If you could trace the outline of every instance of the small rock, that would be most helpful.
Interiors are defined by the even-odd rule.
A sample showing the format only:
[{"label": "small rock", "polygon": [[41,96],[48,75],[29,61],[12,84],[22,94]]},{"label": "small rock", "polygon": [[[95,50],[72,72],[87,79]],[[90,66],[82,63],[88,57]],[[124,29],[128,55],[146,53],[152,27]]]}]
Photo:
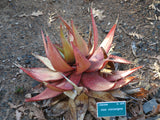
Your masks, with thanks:
[{"label": "small rock", "polygon": [[26,96],[24,97],[28,99],[32,97],[31,93],[29,93],[25,95]]},{"label": "small rock", "polygon": [[16,65],[11,65],[11,68],[14,68],[15,66]]},{"label": "small rock", "polygon": [[10,98],[9,97],[8,102],[12,102],[12,98]]},{"label": "small rock", "polygon": [[2,63],[5,63],[6,60],[2,60]]},{"label": "small rock", "polygon": [[156,99],[151,99],[151,100],[145,103],[144,102],[143,109],[145,113],[145,114],[151,112],[155,106],[155,108],[156,108],[158,104],[156,101]]},{"label": "small rock", "polygon": [[28,59],[26,59],[25,62],[25,64],[30,64],[31,61]]},{"label": "small rock", "polygon": [[15,81],[16,79],[17,78],[12,78],[12,81]]},{"label": "small rock", "polygon": [[35,87],[41,83],[37,81],[35,81],[32,83],[32,87]]},{"label": "small rock", "polygon": [[22,74],[23,72],[23,70],[19,69],[19,74]]},{"label": "small rock", "polygon": [[157,25],[157,28],[160,29],[160,25]]},{"label": "small rock", "polygon": [[19,61],[21,61],[21,57],[17,57],[17,61],[21,62]]},{"label": "small rock", "polygon": [[3,70],[4,68],[4,67],[0,65],[0,70]]}]

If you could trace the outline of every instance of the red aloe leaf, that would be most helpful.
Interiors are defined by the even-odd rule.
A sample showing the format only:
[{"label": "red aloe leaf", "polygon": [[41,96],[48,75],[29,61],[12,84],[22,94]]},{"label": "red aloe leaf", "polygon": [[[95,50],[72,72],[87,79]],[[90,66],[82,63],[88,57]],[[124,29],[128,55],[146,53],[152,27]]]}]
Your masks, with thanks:
[{"label": "red aloe leaf", "polygon": [[100,47],[103,47],[107,54],[108,54],[109,51],[113,40],[114,33],[116,28],[116,24],[114,24],[114,25],[111,29],[109,33],[108,33],[106,37],[101,44]]},{"label": "red aloe leaf", "polygon": [[[78,75],[74,73],[72,74],[71,74],[69,79],[74,83],[77,85],[78,85],[81,79],[82,74],[81,76],[81,74]],[[65,76],[66,76],[66,75],[65,74]]]},{"label": "red aloe leaf", "polygon": [[59,17],[60,19],[69,31],[72,35],[73,33],[71,28],[65,20],[60,16]]},{"label": "red aloe leaf", "polygon": [[50,56],[48,56],[50,60],[52,65],[56,71],[63,72],[67,72],[73,70],[73,68],[68,64],[67,63],[61,56],[57,49],[55,47],[51,42],[49,38],[50,37],[47,37],[48,47],[48,55]]},{"label": "red aloe leaf", "polygon": [[[80,81],[81,77],[81,74],[78,75],[74,73],[72,75],[71,73],[69,80],[73,82],[74,84],[78,85]],[[66,90],[70,90],[73,89],[73,85],[72,85],[66,80],[64,81],[67,83],[63,84],[63,87],[61,84],[57,85],[57,87],[62,86],[60,87],[64,89],[65,88]]]},{"label": "red aloe leaf", "polygon": [[135,76],[131,76],[126,78],[125,78],[115,82],[115,85],[112,89],[112,90],[120,88],[126,85],[132,81],[136,78]]},{"label": "red aloe leaf", "polygon": [[63,32],[62,28],[62,24],[60,27],[60,35],[63,47],[64,55],[64,57],[67,63],[73,63],[74,61],[74,55],[73,50],[69,42],[68,43],[68,39],[67,41],[66,39]]},{"label": "red aloe leaf", "polygon": [[98,32],[95,22],[94,17],[92,12],[92,8],[91,11],[91,16],[92,20],[93,32],[94,40],[94,44],[91,49],[89,55],[92,56],[92,55],[96,49],[98,44]]},{"label": "red aloe leaf", "polygon": [[[60,83],[56,84],[58,83],[50,83],[52,84],[45,82],[43,82],[45,86],[55,91],[63,92],[66,91],[73,89],[73,87],[69,82],[64,79],[65,80],[60,81],[62,82],[57,81]],[[78,81],[81,79],[78,77],[74,79],[78,80],[76,81]],[[73,80],[73,79],[72,78],[72,80]]]},{"label": "red aloe leaf", "polygon": [[73,32],[74,41],[75,45],[85,57],[86,56],[88,55],[88,48],[87,44],[79,34],[77,30],[76,29],[76,28],[73,23],[73,21],[71,21],[71,24]]},{"label": "red aloe leaf", "polygon": [[127,70],[123,71],[117,71],[113,73],[111,74],[113,75],[109,75],[104,79],[107,79],[109,81],[117,81],[118,80],[126,77],[134,72],[139,69],[143,67],[141,66]]},{"label": "red aloe leaf", "polygon": [[50,61],[47,57],[45,57],[38,55],[32,53],[33,57],[34,56],[38,59],[51,70],[55,71],[55,70],[52,65]]},{"label": "red aloe leaf", "polygon": [[78,47],[75,47],[73,43],[72,43],[74,54],[76,62],[76,74],[79,74],[85,71],[89,68],[91,64],[87,58],[86,60],[86,57],[76,48]]},{"label": "red aloe leaf", "polygon": [[130,64],[131,62],[120,57],[118,56],[110,55],[109,54],[108,59],[112,59],[108,61],[110,61],[118,63]]},{"label": "red aloe leaf", "polygon": [[60,83],[61,85],[60,87],[58,87],[54,84],[50,83],[52,84],[45,82],[43,82],[46,87],[54,91],[64,92],[65,90],[65,88],[61,88],[61,87],[63,83],[64,85],[65,83],[63,81]]},{"label": "red aloe leaf", "polygon": [[115,83],[110,82],[105,79],[104,78],[100,76],[98,72],[93,72],[89,73],[84,73],[81,80],[82,80],[82,84],[88,88],[95,91],[106,91],[112,89],[115,85]]},{"label": "red aloe leaf", "polygon": [[54,44],[55,48],[56,47],[58,51],[64,54],[64,51],[62,47],[58,44]]},{"label": "red aloe leaf", "polygon": [[91,61],[97,61],[105,59],[104,58],[103,50],[102,50],[100,46],[97,50],[96,48],[96,50],[93,54],[89,59]]},{"label": "red aloe leaf", "polygon": [[55,97],[63,92],[54,91],[48,88],[47,87],[44,91],[36,96],[33,97],[25,100],[25,102],[30,102],[43,100],[48,99],[54,97]]},{"label": "red aloe leaf", "polygon": [[102,59],[104,60],[94,61],[90,61],[91,65],[90,66],[88,70],[87,68],[87,72],[90,72],[97,71],[105,67],[105,66],[108,62],[110,60],[106,59]]},{"label": "red aloe leaf", "polygon": [[[62,75],[58,72],[53,71],[47,68],[28,68],[18,67],[21,69],[27,74],[34,79],[40,82],[55,81],[59,80],[63,78],[63,76],[60,76]],[[65,74],[66,76],[70,74],[71,73],[67,73]]]},{"label": "red aloe leaf", "polygon": [[102,69],[104,67],[105,67],[106,64],[110,61],[110,62],[114,62],[121,63],[130,64],[131,62],[126,60],[122,58],[117,56],[111,55],[108,56],[107,59],[103,59],[104,57],[104,52],[102,48],[98,48],[93,55],[89,60],[91,62],[91,66],[90,67],[87,71],[88,72],[96,71]]},{"label": "red aloe leaf", "polygon": [[113,40],[114,33],[116,28],[116,24],[115,24],[107,35],[106,37],[103,41],[100,46],[93,54],[90,59],[92,61],[98,61],[103,59],[104,57],[104,53],[102,49],[102,47],[105,51],[107,55],[109,51]]},{"label": "red aloe leaf", "polygon": [[48,52],[47,45],[43,31],[41,30],[42,37],[43,41],[46,54],[47,58],[48,56]]},{"label": "red aloe leaf", "polygon": [[[91,25],[89,25],[89,30],[88,43],[88,49],[91,50],[92,46],[92,40],[91,42],[92,38],[92,34]],[[89,54],[90,54],[90,53],[89,52]],[[90,57],[90,56],[89,55],[89,57]]]},{"label": "red aloe leaf", "polygon": [[[61,91],[66,91],[74,89],[73,88],[73,86],[65,79],[61,80],[63,81],[57,81],[50,84],[51,83],[43,82],[46,86],[47,87],[53,90],[63,92]],[[74,84],[78,85],[76,84],[79,84],[81,78],[81,74],[79,75],[78,75],[74,73],[70,75],[70,82],[71,80]]]},{"label": "red aloe leaf", "polygon": [[[29,99],[24,100],[27,102],[38,101],[48,99],[54,97],[55,97],[63,92],[53,90],[48,88],[46,88],[43,92],[36,96]],[[63,90],[69,90],[73,89],[73,87],[70,83],[65,80],[61,81],[63,82],[58,81],[58,82],[51,83],[50,85],[51,85],[56,88],[60,90],[62,89]],[[76,85],[79,84],[81,77],[81,75],[76,75],[74,72],[71,76],[70,74],[70,80],[76,84]]]}]

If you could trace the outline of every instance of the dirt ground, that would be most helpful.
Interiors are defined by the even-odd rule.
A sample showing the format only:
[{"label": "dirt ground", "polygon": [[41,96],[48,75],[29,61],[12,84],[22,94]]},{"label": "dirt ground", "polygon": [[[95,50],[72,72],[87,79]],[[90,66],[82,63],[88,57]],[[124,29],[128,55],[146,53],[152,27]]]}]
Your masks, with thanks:
[{"label": "dirt ground", "polygon": [[[114,47],[113,49],[115,53],[120,55],[128,60],[133,61],[133,64],[125,66],[125,67],[121,69],[125,69],[137,66],[145,66],[140,70],[133,74],[138,76],[140,81],[138,84],[146,89],[148,89],[152,83],[159,85],[160,75],[160,5],[160,1],[144,0],[75,0],[0,0],[0,120],[16,120],[15,114],[15,110],[7,103],[11,103],[17,105],[24,103],[25,95],[30,92],[31,88],[37,85],[37,82],[36,82],[25,74],[14,65],[14,63],[18,63],[26,67],[38,67],[42,66],[38,60],[31,55],[31,53],[36,53],[41,55],[45,55],[41,35],[41,29],[46,29],[53,42],[60,42],[59,31],[60,22],[56,17],[58,14],[68,21],[73,19],[76,26],[77,26],[80,33],[85,38],[87,38],[90,24],[91,24],[90,11],[90,7],[94,8],[96,22],[99,33],[99,40],[102,41],[116,20],[119,14],[119,20],[113,43]],[[27,120],[31,119],[27,114],[21,120]],[[160,95],[156,95],[156,99],[160,99]]]}]

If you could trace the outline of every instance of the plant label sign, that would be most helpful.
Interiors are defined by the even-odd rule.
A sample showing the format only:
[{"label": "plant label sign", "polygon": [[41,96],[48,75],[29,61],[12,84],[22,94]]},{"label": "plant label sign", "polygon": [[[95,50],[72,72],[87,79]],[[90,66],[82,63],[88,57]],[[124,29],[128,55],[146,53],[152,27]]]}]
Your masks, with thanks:
[{"label": "plant label sign", "polygon": [[119,116],[126,116],[126,101],[115,101],[117,102],[113,101],[115,102],[98,102],[97,105],[97,117],[104,117]]}]

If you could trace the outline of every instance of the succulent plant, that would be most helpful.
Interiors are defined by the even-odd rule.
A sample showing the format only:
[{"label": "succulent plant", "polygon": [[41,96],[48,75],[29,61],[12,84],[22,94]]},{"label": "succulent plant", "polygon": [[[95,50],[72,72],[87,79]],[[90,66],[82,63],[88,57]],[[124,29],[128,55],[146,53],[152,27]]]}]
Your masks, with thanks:
[{"label": "succulent plant", "polygon": [[32,54],[37,58],[48,68],[26,68],[19,66],[24,72],[34,79],[44,84],[46,88],[43,92],[38,95],[28,99],[26,99],[26,102],[34,101],[38,101],[58,96],[60,94],[75,90],[75,86],[80,87],[87,88],[87,90],[96,91],[108,91],[120,88],[126,85],[130,82],[136,77],[128,75],[134,72],[142,66],[138,67],[129,70],[119,71],[115,70],[114,63],[119,63],[130,64],[131,62],[117,56],[109,54],[109,52],[113,39],[114,34],[116,27],[117,21],[113,26],[101,44],[98,47],[98,33],[94,18],[91,9],[91,15],[93,31],[93,46],[91,43],[91,38],[87,44],[86,42],[80,35],[77,30],[72,21],[71,22],[71,26],[69,26],[65,20],[61,17],[59,17],[62,22],[65,26],[68,31],[68,35],[66,39],[65,34],[64,36],[62,25],[60,25],[60,35],[62,46],[58,45],[52,43],[48,35],[44,35],[43,31],[41,31],[44,44],[45,51],[47,57],[43,57],[43,56]]}]

